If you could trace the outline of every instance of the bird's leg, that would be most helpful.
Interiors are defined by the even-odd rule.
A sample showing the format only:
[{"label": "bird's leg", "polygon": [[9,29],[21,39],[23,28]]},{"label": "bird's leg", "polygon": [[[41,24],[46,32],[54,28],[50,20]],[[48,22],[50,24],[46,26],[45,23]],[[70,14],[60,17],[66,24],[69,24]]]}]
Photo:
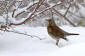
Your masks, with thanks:
[{"label": "bird's leg", "polygon": [[56,41],[56,45],[58,46],[59,40],[58,38]]}]

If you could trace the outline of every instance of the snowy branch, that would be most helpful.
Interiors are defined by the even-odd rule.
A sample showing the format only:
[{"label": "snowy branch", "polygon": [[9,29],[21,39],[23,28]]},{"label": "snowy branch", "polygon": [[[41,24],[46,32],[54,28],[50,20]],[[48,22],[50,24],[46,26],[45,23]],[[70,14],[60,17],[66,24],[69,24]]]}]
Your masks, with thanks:
[{"label": "snowy branch", "polygon": [[19,24],[12,23],[8,26],[15,25],[19,25],[23,24],[27,22],[31,19],[32,19],[32,17],[38,8],[43,4],[45,0],[40,1],[42,0],[39,0],[39,1],[33,12],[31,14],[25,21],[19,23]]},{"label": "snowy branch", "polygon": [[6,30],[0,29],[2,31],[7,32],[11,32],[19,34],[28,36],[32,38],[36,37],[37,38],[40,40],[44,40],[39,37],[34,35],[30,35],[26,33],[22,33],[14,30],[13,31],[5,29]]}]

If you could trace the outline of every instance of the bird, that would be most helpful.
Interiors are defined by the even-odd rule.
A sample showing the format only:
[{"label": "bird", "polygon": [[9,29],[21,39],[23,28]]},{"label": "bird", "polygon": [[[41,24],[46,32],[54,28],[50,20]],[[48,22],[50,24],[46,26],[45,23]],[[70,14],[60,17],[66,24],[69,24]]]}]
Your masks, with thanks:
[{"label": "bird", "polygon": [[56,40],[56,44],[58,47],[59,40],[61,39],[63,39],[67,41],[69,40],[65,37],[67,36],[74,35],[78,35],[80,34],[73,33],[69,33],[65,31],[58,26],[56,24],[54,20],[55,19],[46,19],[46,21],[48,21],[47,29],[48,35],[52,37],[52,38]]}]

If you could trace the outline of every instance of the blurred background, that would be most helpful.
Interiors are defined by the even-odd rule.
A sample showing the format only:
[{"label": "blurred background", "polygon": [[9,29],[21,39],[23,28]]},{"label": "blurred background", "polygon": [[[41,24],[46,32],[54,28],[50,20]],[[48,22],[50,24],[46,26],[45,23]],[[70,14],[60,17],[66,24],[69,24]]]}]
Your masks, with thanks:
[{"label": "blurred background", "polygon": [[[43,26],[45,27],[47,24],[46,19],[52,18],[52,16],[55,20],[56,24],[60,26],[65,25],[80,26],[85,26],[85,0],[6,0],[0,0],[0,22],[1,26],[3,24],[8,24],[8,25],[12,23],[12,24],[16,24],[23,23],[19,25],[24,25],[34,27],[40,26],[44,27]],[[38,4],[39,2],[40,1],[40,3],[43,3],[39,5]],[[37,8],[36,10],[37,4],[39,7]],[[29,17],[29,20],[26,21],[26,19],[28,19]],[[53,12],[53,17],[52,15]],[[30,17],[31,15],[31,19]],[[34,11],[35,10],[37,11]],[[25,21],[27,22],[24,22]]]}]

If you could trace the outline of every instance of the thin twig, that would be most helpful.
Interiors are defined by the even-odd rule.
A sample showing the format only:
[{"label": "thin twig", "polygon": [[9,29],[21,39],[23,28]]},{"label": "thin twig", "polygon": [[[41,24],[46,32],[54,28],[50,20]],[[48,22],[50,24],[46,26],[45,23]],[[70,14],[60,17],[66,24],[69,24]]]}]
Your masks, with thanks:
[{"label": "thin twig", "polygon": [[71,1],[69,5],[69,6],[66,11],[64,15],[65,16],[66,16],[71,6]]},{"label": "thin twig", "polygon": [[56,12],[54,13],[58,14],[66,20],[73,26],[76,27],[68,18],[64,16],[60,13],[54,8],[51,8]]},{"label": "thin twig", "polygon": [[36,37],[37,38],[40,40],[44,40],[39,37],[34,35],[30,35],[25,33],[23,33],[16,31],[12,31],[5,29],[7,30],[4,30],[0,29],[2,31],[7,32],[11,32],[24,35],[29,36],[32,38]]},{"label": "thin twig", "polygon": [[16,18],[20,15],[26,11],[23,11],[19,13],[14,17]]}]

